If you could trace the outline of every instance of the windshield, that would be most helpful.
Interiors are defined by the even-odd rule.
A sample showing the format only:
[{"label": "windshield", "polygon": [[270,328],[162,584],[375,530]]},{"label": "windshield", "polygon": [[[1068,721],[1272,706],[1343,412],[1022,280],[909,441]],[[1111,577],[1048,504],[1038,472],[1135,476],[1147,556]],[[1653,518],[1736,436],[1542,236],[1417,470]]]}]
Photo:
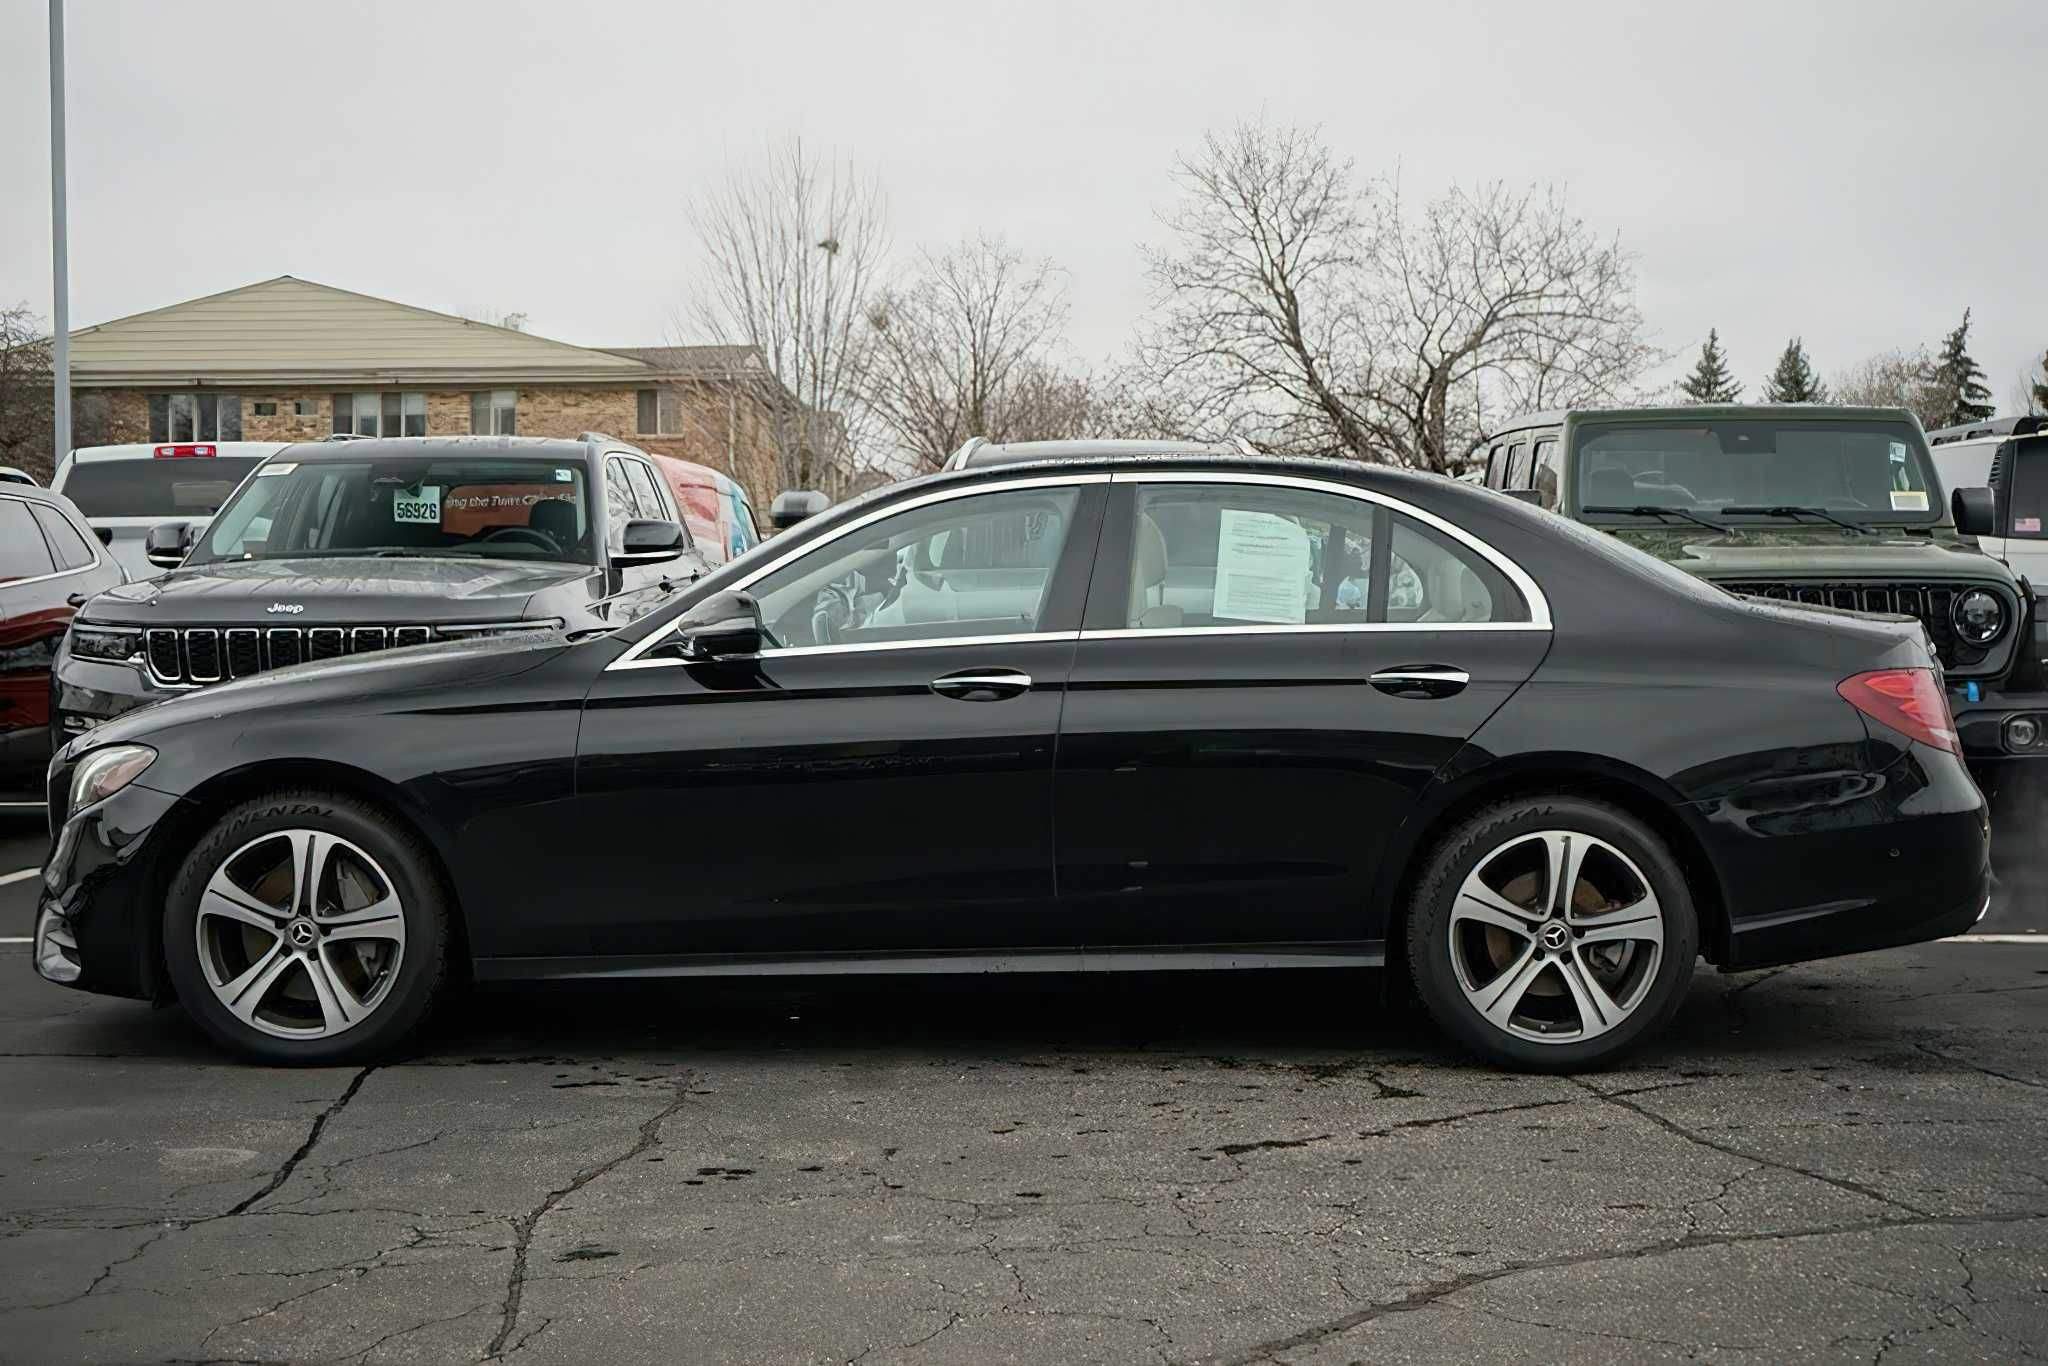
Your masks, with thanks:
[{"label": "windshield", "polygon": [[586,563],[595,562],[583,465],[500,457],[393,461],[272,461],[259,471],[217,517],[188,562],[315,556],[453,556]]},{"label": "windshield", "polygon": [[1573,438],[1575,508],[1595,522],[1650,515],[1597,509],[1673,508],[1711,519],[1753,523],[1791,515],[1769,511],[1780,508],[1820,510],[1841,521],[1932,524],[1942,517],[1922,438],[1909,423],[1879,420],[1758,418],[1593,423],[1580,427]]},{"label": "windshield", "polygon": [[249,457],[187,457],[76,461],[69,468],[58,490],[70,498],[88,518],[137,517],[164,519],[213,516],[261,460]]}]

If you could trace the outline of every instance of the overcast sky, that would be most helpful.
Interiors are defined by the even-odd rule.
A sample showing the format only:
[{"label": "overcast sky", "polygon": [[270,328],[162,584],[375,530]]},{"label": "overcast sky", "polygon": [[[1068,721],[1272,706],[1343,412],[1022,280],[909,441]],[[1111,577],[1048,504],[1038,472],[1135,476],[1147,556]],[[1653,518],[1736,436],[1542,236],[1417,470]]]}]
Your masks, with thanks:
[{"label": "overcast sky", "polygon": [[[1315,125],[1367,175],[1398,168],[1414,191],[1494,180],[1565,183],[1575,211],[1640,255],[1640,301],[1663,346],[1688,353],[1716,325],[1752,398],[1787,336],[1800,333],[1824,376],[1877,349],[1934,342],[1973,306],[1975,350],[2002,409],[2048,343],[2048,141],[2038,75],[2048,63],[2048,3],[2038,0],[1638,4],[1086,3],[532,3],[71,0],[68,18],[72,315],[79,326],[285,273],[445,311],[525,311],[535,332],[589,345],[667,341],[694,267],[685,196],[782,134],[848,153],[879,174],[889,192],[899,250],[986,229],[1070,272],[1074,350],[1090,361],[1119,350],[1146,301],[1138,244],[1156,240],[1172,162],[1208,129],[1250,117]],[[45,0],[0,0],[0,301],[50,301]]]}]

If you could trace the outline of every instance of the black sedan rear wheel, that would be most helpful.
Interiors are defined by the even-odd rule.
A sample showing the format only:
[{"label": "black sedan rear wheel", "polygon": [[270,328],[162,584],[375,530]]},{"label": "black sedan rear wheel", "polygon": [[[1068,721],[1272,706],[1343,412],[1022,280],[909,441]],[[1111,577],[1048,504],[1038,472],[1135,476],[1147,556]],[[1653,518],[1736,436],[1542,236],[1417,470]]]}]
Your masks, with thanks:
[{"label": "black sedan rear wheel", "polygon": [[1529,1070],[1568,1071],[1603,1064],[1664,1025],[1679,1005],[1692,974],[1698,943],[1697,917],[1683,871],[1662,840],[1636,817],[1607,804],[1574,796],[1521,798],[1478,812],[1450,832],[1433,851],[1407,918],[1409,962],[1421,997],[1439,1023],[1460,1042],[1494,1061]]},{"label": "black sedan rear wheel", "polygon": [[352,799],[315,792],[292,792],[244,803],[225,814],[190,854],[173,883],[165,914],[164,939],[168,969],[187,1011],[218,1042],[249,1058],[272,1063],[316,1065],[365,1062],[386,1055],[411,1035],[428,1013],[447,975],[448,905],[428,853],[417,837],[379,810]]}]

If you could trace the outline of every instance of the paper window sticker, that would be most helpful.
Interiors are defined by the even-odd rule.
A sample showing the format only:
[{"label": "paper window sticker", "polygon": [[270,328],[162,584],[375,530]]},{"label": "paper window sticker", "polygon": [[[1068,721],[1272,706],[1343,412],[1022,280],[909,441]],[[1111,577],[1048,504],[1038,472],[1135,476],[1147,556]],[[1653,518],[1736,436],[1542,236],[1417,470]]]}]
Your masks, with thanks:
[{"label": "paper window sticker", "polygon": [[1896,511],[1927,511],[1929,507],[1928,494],[1922,490],[1893,490],[1890,494],[1891,510]]},{"label": "paper window sticker", "polygon": [[2017,517],[2014,523],[2014,529],[2016,533],[2024,533],[2039,534],[2042,526],[2041,518],[2037,516]]},{"label": "paper window sticker", "polygon": [[554,478],[556,482],[567,483],[572,482],[574,477],[572,469],[567,468],[556,468],[554,472]]},{"label": "paper window sticker", "polygon": [[291,474],[297,467],[297,462],[271,462],[260,468],[256,473],[258,478]]},{"label": "paper window sticker", "polygon": [[401,524],[426,524],[438,526],[441,521],[441,490],[439,486],[423,485],[414,493],[398,490],[394,492],[392,507],[393,522]]},{"label": "paper window sticker", "polygon": [[1308,532],[1293,520],[1269,513],[1225,508],[1220,512],[1216,578],[1213,593],[1212,616],[1221,619],[1278,624],[1302,624],[1306,619],[1312,553]]}]

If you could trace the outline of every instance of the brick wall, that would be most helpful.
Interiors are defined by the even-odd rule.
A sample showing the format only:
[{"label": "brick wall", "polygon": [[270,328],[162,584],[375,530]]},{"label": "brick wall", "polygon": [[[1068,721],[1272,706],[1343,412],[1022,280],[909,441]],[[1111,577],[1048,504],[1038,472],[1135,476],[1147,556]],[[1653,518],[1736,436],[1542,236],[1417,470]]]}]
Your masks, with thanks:
[{"label": "brick wall", "polygon": [[[713,382],[686,382],[675,386],[683,411],[682,431],[659,435],[638,432],[638,390],[648,385],[602,386],[519,386],[516,427],[519,435],[572,438],[585,431],[599,431],[648,449],[703,464],[738,478],[763,518],[774,495],[779,491],[771,428],[758,396]],[[284,442],[317,440],[332,432],[332,391],[244,391],[241,395],[243,440]],[[105,399],[95,412],[105,414],[89,442],[81,429],[79,445],[150,441],[147,394],[138,390],[81,390]],[[426,393],[428,435],[462,435],[470,433],[471,390],[439,390]],[[313,412],[303,417],[295,414],[296,400],[311,400]],[[257,415],[256,403],[276,403],[276,414]]]}]

